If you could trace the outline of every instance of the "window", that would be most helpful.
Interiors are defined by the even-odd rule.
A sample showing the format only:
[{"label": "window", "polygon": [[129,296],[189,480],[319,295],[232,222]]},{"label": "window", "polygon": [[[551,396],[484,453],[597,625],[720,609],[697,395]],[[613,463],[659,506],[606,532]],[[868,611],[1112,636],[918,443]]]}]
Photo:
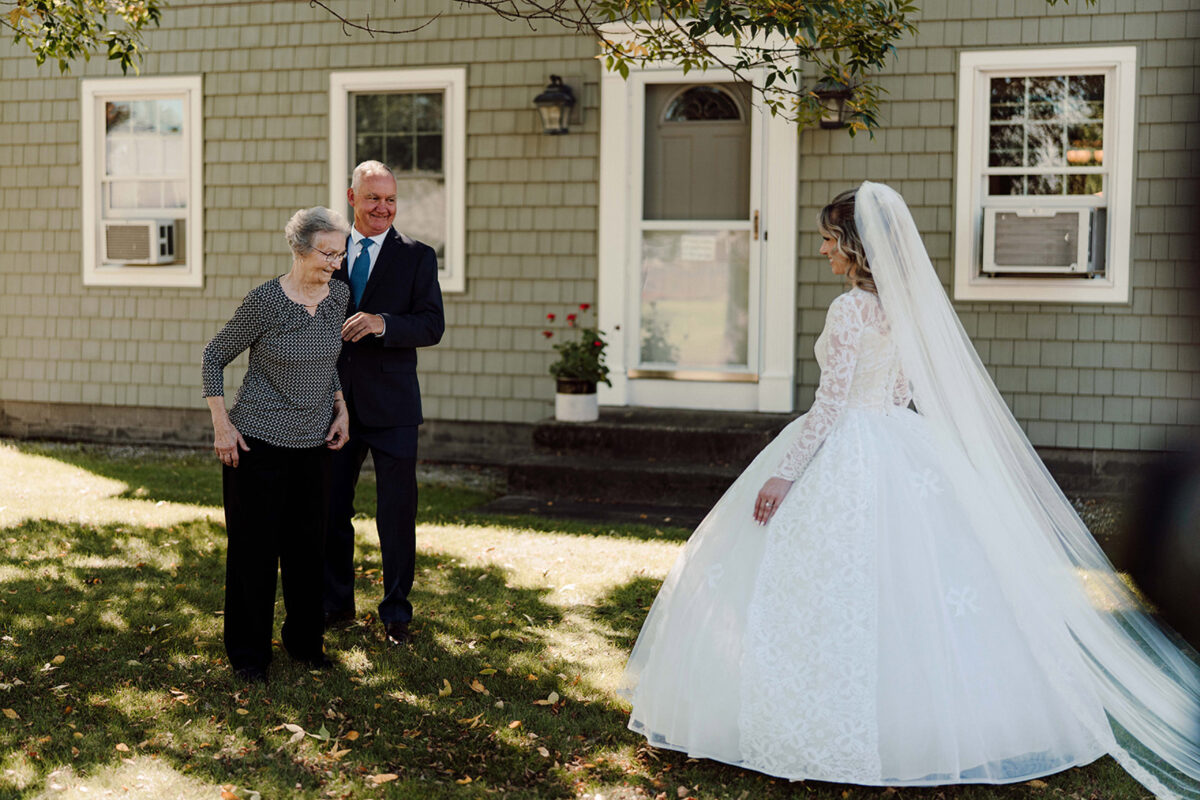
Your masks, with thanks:
[{"label": "window", "polygon": [[1131,224],[1135,105],[1135,47],[963,52],[960,56],[956,205],[955,298],[965,300],[1129,303],[1129,241]]},{"label": "window", "polygon": [[331,207],[349,212],[345,197],[354,166],[364,160],[378,160],[388,165],[397,177],[397,210],[395,228],[433,247],[439,256],[439,281],[444,292],[465,291],[465,68],[332,73],[331,78],[331,168],[330,185]]},{"label": "window", "polygon": [[197,77],[82,80],[81,150],[83,229],[83,281],[85,285],[188,287],[203,286],[202,258],[201,79]]}]

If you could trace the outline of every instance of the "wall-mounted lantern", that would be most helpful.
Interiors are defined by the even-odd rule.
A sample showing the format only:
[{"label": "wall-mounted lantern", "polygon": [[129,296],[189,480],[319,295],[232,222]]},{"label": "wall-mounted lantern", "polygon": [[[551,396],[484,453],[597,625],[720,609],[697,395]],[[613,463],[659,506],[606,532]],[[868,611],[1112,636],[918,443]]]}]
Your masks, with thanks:
[{"label": "wall-mounted lantern", "polygon": [[551,75],[549,85],[533,100],[541,120],[543,133],[551,135],[567,134],[568,130],[569,119],[571,110],[575,103],[575,97],[570,87],[562,82],[561,76]]},{"label": "wall-mounted lantern", "polygon": [[813,93],[818,97],[823,109],[819,127],[826,129],[835,129],[848,127],[846,103],[853,95],[852,87],[838,81],[828,78],[823,78],[813,87]]}]

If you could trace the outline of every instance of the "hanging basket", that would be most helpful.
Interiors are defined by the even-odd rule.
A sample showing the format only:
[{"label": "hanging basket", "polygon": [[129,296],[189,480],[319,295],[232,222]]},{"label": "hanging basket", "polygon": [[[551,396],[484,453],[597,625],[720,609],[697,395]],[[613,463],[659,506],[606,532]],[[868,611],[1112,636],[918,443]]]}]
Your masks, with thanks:
[{"label": "hanging basket", "polygon": [[589,422],[598,420],[598,401],[595,382],[580,379],[558,378],[556,382],[555,419],[568,422]]}]

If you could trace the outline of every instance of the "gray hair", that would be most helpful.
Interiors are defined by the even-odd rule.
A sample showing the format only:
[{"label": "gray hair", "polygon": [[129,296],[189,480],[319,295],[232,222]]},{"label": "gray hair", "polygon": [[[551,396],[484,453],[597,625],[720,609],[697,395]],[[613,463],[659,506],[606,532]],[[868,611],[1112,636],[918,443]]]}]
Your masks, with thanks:
[{"label": "gray hair", "polygon": [[351,188],[357,193],[364,179],[371,176],[381,175],[385,175],[395,179],[395,175],[387,165],[379,161],[373,160],[367,160],[357,165],[352,174]]},{"label": "gray hair", "polygon": [[326,207],[317,206],[312,208],[298,210],[287,222],[284,233],[290,248],[295,255],[302,255],[312,250],[314,238],[320,233],[335,232],[348,237],[350,230],[349,224],[343,215]]}]

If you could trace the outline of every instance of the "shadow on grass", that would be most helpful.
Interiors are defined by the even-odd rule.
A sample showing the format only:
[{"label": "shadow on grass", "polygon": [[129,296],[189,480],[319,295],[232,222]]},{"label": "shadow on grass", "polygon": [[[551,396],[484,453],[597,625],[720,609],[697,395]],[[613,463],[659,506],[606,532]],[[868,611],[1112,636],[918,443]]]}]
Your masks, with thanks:
[{"label": "shadow on grass", "polygon": [[[503,569],[466,567],[449,559],[420,556],[414,602],[422,613],[411,648],[388,648],[377,624],[332,633],[327,641],[340,666],[328,673],[311,673],[278,650],[268,687],[244,688],[224,666],[221,629],[224,539],[221,527],[205,521],[161,529],[108,526],[99,529],[34,521],[3,532],[10,541],[0,565],[5,576],[0,669],[4,705],[17,715],[0,721],[0,752],[10,753],[3,767],[22,777],[20,790],[42,786],[53,771],[66,766],[85,774],[138,754],[165,759],[175,770],[205,781],[253,788],[267,797],[355,796],[368,787],[378,797],[434,797],[482,797],[499,790],[507,797],[571,797],[581,751],[628,741],[622,712],[577,678],[575,665],[547,655],[542,635],[562,622],[562,609],[544,601],[546,590],[508,587]],[[362,606],[378,595],[375,571],[359,577]],[[398,774],[396,781],[375,786],[369,775]],[[297,725],[310,734],[291,744],[294,732],[282,725]],[[377,552],[368,548],[365,555],[377,565]]]}]

